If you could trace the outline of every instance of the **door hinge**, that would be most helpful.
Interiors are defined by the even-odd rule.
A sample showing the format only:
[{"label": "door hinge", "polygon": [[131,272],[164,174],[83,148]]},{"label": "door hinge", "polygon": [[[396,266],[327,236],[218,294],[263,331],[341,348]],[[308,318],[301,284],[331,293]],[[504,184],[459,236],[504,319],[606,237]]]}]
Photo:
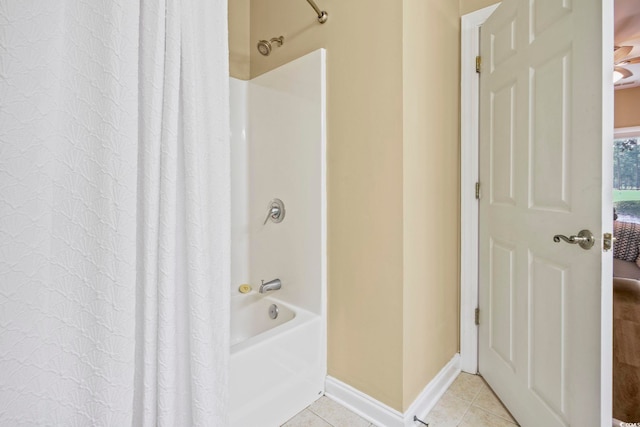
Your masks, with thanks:
[{"label": "door hinge", "polygon": [[477,182],[475,184],[475,197],[476,199],[480,199],[480,184],[481,183]]},{"label": "door hinge", "polygon": [[480,310],[479,308],[475,308],[475,325],[479,325],[479,320]]},{"label": "door hinge", "polygon": [[476,74],[481,72],[481,56],[476,56],[475,63]]}]

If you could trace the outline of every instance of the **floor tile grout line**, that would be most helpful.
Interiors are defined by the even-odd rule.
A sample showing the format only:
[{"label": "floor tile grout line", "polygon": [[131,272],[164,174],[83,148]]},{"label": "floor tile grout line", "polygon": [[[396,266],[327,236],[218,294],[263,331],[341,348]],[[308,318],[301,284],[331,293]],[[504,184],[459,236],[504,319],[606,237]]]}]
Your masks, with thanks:
[{"label": "floor tile grout line", "polygon": [[474,402],[476,398],[479,394],[481,390],[481,388],[479,388],[479,390],[474,394],[473,398],[469,399],[464,398],[456,394],[457,393],[450,392],[451,397],[453,397],[457,399],[470,404],[470,406]]},{"label": "floor tile grout line", "polygon": [[471,406],[473,406],[477,409],[486,413],[494,417],[499,418],[502,420],[506,421],[514,426],[518,426],[519,427],[519,424],[514,420],[509,420],[490,411],[485,409],[485,408],[473,405]]},{"label": "floor tile grout line", "polygon": [[473,402],[479,393],[485,385],[485,381],[484,380],[480,375],[464,373],[465,376],[475,377],[480,378],[481,383],[477,390],[471,399],[467,399],[460,396],[456,393],[450,390],[452,388],[447,389],[452,395],[462,400],[470,402]]},{"label": "floor tile grout line", "polygon": [[466,415],[469,411],[472,406],[472,404],[470,403],[459,420],[456,424],[456,426],[460,426],[460,425],[464,420],[466,416]]},{"label": "floor tile grout line", "polygon": [[[316,412],[312,409],[313,403],[306,408],[307,409],[312,413],[319,417],[320,418],[332,427],[335,427],[330,421],[326,419],[320,414]],[[327,396],[322,396],[322,397],[314,402],[315,404],[319,400]],[[341,405],[345,410],[349,411],[349,409],[344,407]]]},{"label": "floor tile grout line", "polygon": [[483,381],[483,383],[478,389],[478,390],[475,395],[472,401],[472,405],[475,402],[480,395],[484,388],[487,387],[486,384],[485,385]]},{"label": "floor tile grout line", "polygon": [[[312,413],[324,421],[332,427],[335,427],[330,421],[326,419],[321,415],[317,413],[311,409],[311,404],[307,409]],[[343,408],[347,410],[349,409],[345,408]]]},{"label": "floor tile grout line", "polygon": [[491,410],[482,406],[472,404],[472,406],[473,406],[501,419],[502,419],[511,423],[515,424],[515,419],[510,419]]},{"label": "floor tile grout line", "polygon": [[510,412],[506,408],[502,401],[498,398],[490,387],[483,378],[483,384],[480,388],[473,400],[472,405],[477,408],[481,409],[490,414],[498,417],[509,422],[517,425],[517,423],[511,414],[509,412],[510,419],[500,414],[496,413],[489,409],[474,403],[479,396],[483,388],[486,388],[489,393],[491,393],[505,411]]},{"label": "floor tile grout line", "polygon": [[[356,413],[348,408],[344,406],[339,403],[335,402],[338,405],[344,410],[351,414],[356,416],[368,423],[369,423],[369,425],[365,427],[375,427],[375,425],[364,418],[360,415]],[[312,409],[313,404],[307,407],[308,410],[319,417],[324,421],[330,425],[332,427],[337,427],[334,425],[320,414],[316,412]]]},{"label": "floor tile grout line", "polygon": [[501,415],[497,414],[492,411],[477,404],[476,405],[476,401],[485,387],[487,391],[492,394],[498,401],[500,405],[504,408],[504,406],[500,400],[495,395],[484,379],[478,375],[482,379],[482,383],[470,401],[459,396],[455,393],[451,393],[452,397],[458,398],[458,399],[468,403],[468,405],[462,416],[457,424],[458,427],[464,420],[467,414],[471,409],[473,407],[477,408],[491,415],[508,422],[514,424],[512,425],[517,425],[514,419],[508,419]]}]

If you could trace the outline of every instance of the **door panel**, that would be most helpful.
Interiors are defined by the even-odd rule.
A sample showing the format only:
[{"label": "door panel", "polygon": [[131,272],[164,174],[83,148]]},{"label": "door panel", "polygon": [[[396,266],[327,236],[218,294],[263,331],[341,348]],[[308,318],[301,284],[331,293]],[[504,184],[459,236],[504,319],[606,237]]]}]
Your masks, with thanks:
[{"label": "door panel", "polygon": [[[479,370],[522,426],[599,425],[611,415],[605,397],[610,394],[610,382],[607,378],[606,353],[610,345],[610,308],[606,308],[611,285],[611,254],[602,253],[600,236],[612,229],[611,182],[611,139],[602,135],[612,135],[612,115],[604,110],[611,107],[611,85],[603,45],[605,28],[612,31],[612,12],[605,1],[505,0],[481,28],[481,51],[483,66],[480,78],[480,182],[488,190],[480,201],[479,271],[480,289]],[[555,234],[575,235],[582,229],[592,230],[598,242],[589,250],[552,239]]]},{"label": "door panel", "polygon": [[530,171],[544,171],[544,173],[532,173],[532,193],[531,207],[535,209],[547,209],[568,212],[570,208],[571,175],[568,166],[571,150],[570,124],[566,120],[570,112],[569,99],[570,95],[567,81],[569,69],[571,62],[570,52],[560,52],[548,59],[543,63],[531,67],[529,79],[532,113],[532,131],[531,140],[532,150]]},{"label": "door panel", "polygon": [[566,312],[566,304],[567,268],[551,261],[533,255],[531,269],[531,277],[529,289],[529,310],[530,315],[529,324],[530,330],[528,334],[531,340],[530,345],[531,359],[529,376],[531,381],[531,390],[542,401],[559,417],[563,417],[566,412],[565,392],[566,388],[565,350]]},{"label": "door panel", "polygon": [[513,318],[513,295],[515,257],[515,247],[507,243],[491,240],[491,252],[490,265],[492,276],[490,294],[490,348],[507,365],[514,371],[514,359]]},{"label": "door panel", "polygon": [[[543,33],[552,25],[565,16],[571,13],[572,9],[570,0],[537,0],[531,2],[533,11],[532,15],[533,23],[532,28],[534,36]],[[577,0],[581,2],[585,0]]]},{"label": "door panel", "polygon": [[491,118],[500,118],[500,120],[491,122],[492,130],[492,135],[490,143],[492,171],[491,184],[491,195],[493,204],[515,205],[515,199],[514,190],[515,186],[514,167],[514,140],[515,118],[513,114],[516,89],[515,84],[511,83],[495,91],[491,96]]}]

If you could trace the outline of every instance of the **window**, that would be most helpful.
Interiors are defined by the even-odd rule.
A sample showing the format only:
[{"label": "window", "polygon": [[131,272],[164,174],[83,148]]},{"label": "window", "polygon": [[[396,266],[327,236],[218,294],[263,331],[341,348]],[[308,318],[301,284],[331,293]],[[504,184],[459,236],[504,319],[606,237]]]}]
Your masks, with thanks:
[{"label": "window", "polygon": [[622,129],[616,131],[613,150],[614,154],[613,163],[614,174],[613,179],[613,199],[615,212],[619,221],[640,223],[640,129],[636,128]]}]

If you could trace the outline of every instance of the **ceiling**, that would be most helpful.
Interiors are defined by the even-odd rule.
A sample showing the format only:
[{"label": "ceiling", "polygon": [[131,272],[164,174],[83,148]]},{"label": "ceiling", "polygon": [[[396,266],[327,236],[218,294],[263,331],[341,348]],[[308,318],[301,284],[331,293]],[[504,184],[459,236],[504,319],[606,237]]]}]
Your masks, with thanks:
[{"label": "ceiling", "polygon": [[[640,56],[640,0],[615,0],[614,13],[614,42],[616,46],[633,46],[633,50],[629,53],[627,57],[635,57]],[[619,81],[615,84],[615,89],[624,89],[637,86],[640,86],[640,63],[636,64],[629,64],[622,66],[633,73],[633,75]]]}]

